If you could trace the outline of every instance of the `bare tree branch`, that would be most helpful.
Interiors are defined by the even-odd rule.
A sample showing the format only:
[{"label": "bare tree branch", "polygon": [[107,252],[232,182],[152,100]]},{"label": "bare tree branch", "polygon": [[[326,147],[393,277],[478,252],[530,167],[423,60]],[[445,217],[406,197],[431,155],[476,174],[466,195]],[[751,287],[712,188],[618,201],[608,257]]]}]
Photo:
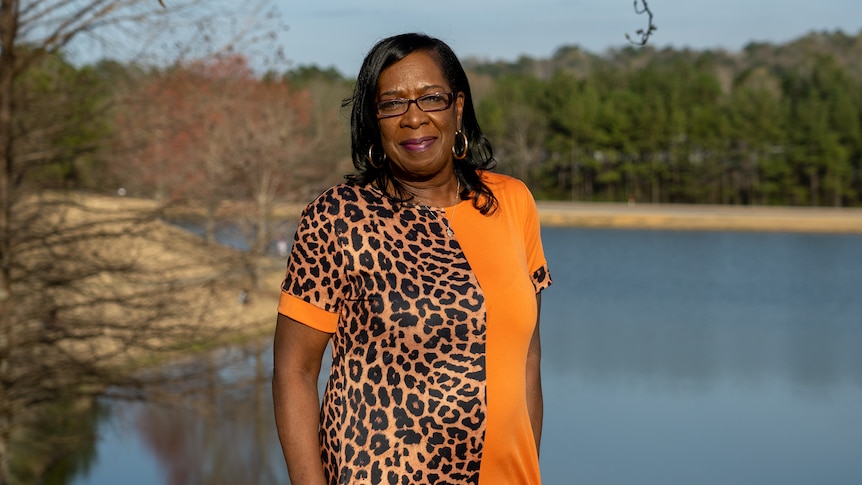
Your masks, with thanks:
[{"label": "bare tree branch", "polygon": [[648,25],[646,29],[638,29],[635,34],[640,38],[634,41],[628,33],[625,34],[626,39],[632,44],[641,46],[646,45],[651,35],[658,29],[653,23],[653,14],[648,5],[646,0],[641,0],[643,4],[643,9],[638,9],[638,0],[634,0],[633,4],[635,13],[639,15],[644,13],[648,15]]},{"label": "bare tree branch", "polygon": [[[235,299],[240,289],[249,289],[253,298],[268,299],[249,284],[247,256],[217,245],[202,245],[199,238],[161,221],[164,208],[152,201],[78,194],[53,189],[67,186],[64,171],[76,169],[76,163],[99,163],[97,150],[105,141],[101,126],[110,119],[122,90],[115,84],[104,90],[106,71],[75,68],[65,57],[81,38],[86,49],[95,40],[143,51],[154,51],[170,65],[190,52],[225,53],[267,26],[246,20],[246,14],[257,19],[269,0],[257,0],[237,7],[242,16],[232,16],[205,0],[174,0],[168,10],[165,0],[0,0],[0,483],[37,483],[41,480],[10,476],[10,457],[22,455],[16,450],[38,443],[39,453],[29,459],[44,462],[57,454],[51,448],[59,442],[48,427],[36,433],[28,432],[54,407],[99,395],[107,389],[128,386],[143,397],[152,386],[165,382],[165,373],[139,371],[186,356],[192,350],[206,349],[271,324],[271,314],[247,308]],[[196,377],[176,370],[169,375],[171,384]],[[226,23],[232,23],[226,48],[217,44]],[[148,134],[133,133],[129,137],[133,145]],[[163,49],[155,40],[177,44]]]}]

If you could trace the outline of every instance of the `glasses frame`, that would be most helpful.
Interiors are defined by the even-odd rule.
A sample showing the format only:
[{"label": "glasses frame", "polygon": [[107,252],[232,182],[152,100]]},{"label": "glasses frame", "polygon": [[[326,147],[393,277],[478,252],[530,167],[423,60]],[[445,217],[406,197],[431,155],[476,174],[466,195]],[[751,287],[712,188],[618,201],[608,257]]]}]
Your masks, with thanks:
[{"label": "glasses frame", "polygon": [[[423,95],[413,99],[407,98],[395,98],[389,99],[375,103],[375,108],[378,119],[382,119],[395,117],[403,115],[409,111],[411,104],[415,104],[417,108],[424,112],[436,112],[448,110],[453,104],[457,96],[457,92],[436,92]],[[424,109],[419,105],[419,101],[425,98],[434,96],[447,96],[447,102],[445,107],[434,109]],[[406,102],[404,111],[396,114],[380,114],[380,105],[394,101],[401,101]]]}]

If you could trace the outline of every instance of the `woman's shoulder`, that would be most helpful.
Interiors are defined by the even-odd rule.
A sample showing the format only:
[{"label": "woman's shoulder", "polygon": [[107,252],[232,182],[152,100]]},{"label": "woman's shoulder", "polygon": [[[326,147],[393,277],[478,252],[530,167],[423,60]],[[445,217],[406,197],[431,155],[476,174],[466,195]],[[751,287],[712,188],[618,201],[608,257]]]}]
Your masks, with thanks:
[{"label": "woman's shoulder", "polygon": [[304,213],[309,214],[326,214],[330,216],[338,216],[347,213],[351,213],[368,206],[381,204],[383,200],[382,194],[370,185],[360,185],[347,182],[329,187],[306,206]]},{"label": "woman's shoulder", "polygon": [[502,201],[506,199],[528,197],[532,200],[532,195],[529,189],[524,182],[519,179],[509,175],[494,172],[484,171],[480,173],[483,181],[494,194],[497,199]]}]

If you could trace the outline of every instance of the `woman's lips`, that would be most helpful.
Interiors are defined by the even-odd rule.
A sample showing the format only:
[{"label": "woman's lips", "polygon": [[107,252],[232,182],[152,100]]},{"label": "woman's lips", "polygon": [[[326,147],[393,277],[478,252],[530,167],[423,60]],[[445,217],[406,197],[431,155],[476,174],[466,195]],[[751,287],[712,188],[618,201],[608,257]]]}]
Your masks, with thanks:
[{"label": "woman's lips", "polygon": [[435,142],[436,138],[431,136],[419,138],[406,140],[400,143],[400,145],[409,151],[416,152],[420,152],[428,149]]}]

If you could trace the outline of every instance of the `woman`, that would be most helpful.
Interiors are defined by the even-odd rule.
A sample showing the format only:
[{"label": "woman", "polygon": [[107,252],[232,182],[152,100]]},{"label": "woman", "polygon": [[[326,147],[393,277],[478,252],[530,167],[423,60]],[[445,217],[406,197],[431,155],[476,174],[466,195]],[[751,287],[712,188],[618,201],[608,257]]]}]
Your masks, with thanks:
[{"label": "woman", "polygon": [[[540,291],[551,284],[542,249],[535,204],[527,188],[517,180],[488,171],[493,165],[492,149],[478,125],[465,72],[451,49],[439,40],[419,34],[405,34],[379,41],[364,59],[351,100],[352,158],[357,171],[346,182],[325,192],[305,209],[298,227],[283,286],[275,337],[273,390],[277,428],[293,484],[416,483],[540,484],[538,457],[542,420],[539,325]],[[332,367],[320,409],[317,389],[322,356],[328,342],[332,347]]]}]

